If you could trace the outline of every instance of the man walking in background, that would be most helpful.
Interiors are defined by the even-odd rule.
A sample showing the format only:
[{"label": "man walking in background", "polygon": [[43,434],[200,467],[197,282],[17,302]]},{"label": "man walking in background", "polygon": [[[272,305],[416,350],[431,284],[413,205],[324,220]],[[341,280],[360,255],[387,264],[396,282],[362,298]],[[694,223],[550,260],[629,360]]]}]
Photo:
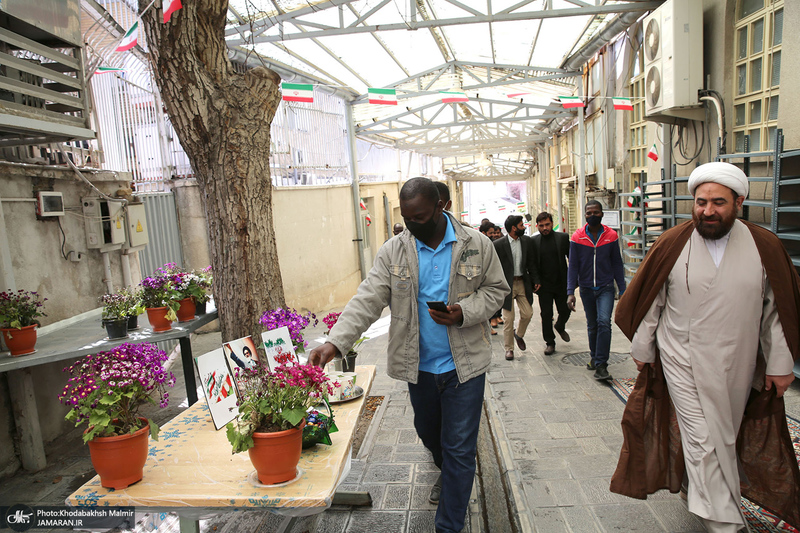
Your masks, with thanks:
[{"label": "man walking in background", "polygon": [[[477,440],[482,410],[486,371],[492,362],[488,320],[508,292],[500,264],[490,242],[473,229],[463,227],[444,207],[434,182],[426,178],[411,178],[400,190],[400,208],[407,230],[380,247],[369,274],[345,308],[324,344],[311,350],[308,363],[323,366],[339,354],[345,354],[368,327],[379,318],[383,309],[391,303],[392,318],[389,330],[387,369],[388,376],[407,382],[416,432],[442,473],[430,493],[429,501],[438,505],[435,520],[436,533],[457,533],[462,530],[475,477]],[[441,301],[447,304],[447,312],[427,308],[428,301]]]},{"label": "man walking in background", "polygon": [[[525,229],[522,216],[512,215],[505,220],[505,226],[508,233],[507,237],[498,239],[494,243],[507,282],[511,288],[511,293],[506,297],[502,307],[502,311],[505,355],[506,360],[513,360],[514,356],[513,346],[515,341],[520,350],[526,350],[526,344],[523,338],[532,317],[533,292],[539,288],[539,279],[532,247],[531,238],[524,235]],[[519,308],[519,322],[515,330],[514,326],[515,315],[514,309],[514,301]]]},{"label": "man walking in background", "polygon": [[543,335],[546,345],[544,355],[552,355],[555,351],[555,338],[553,320],[553,306],[554,302],[558,313],[558,317],[555,324],[555,330],[564,342],[570,342],[570,337],[565,328],[570,315],[570,310],[567,305],[567,281],[569,250],[570,246],[568,234],[561,232],[554,232],[552,214],[543,211],[536,217],[536,224],[539,234],[532,236],[533,251],[537,261],[537,268],[541,284],[540,288],[536,291],[539,300]]},{"label": "man walking in background", "polygon": [[585,207],[585,215],[586,225],[576,231],[572,236],[570,246],[567,291],[568,296],[567,303],[571,311],[575,311],[575,290],[580,287],[580,294],[586,317],[591,359],[586,367],[595,370],[594,378],[600,380],[611,380],[607,367],[609,357],[611,338],[611,316],[615,299],[614,283],[615,279],[621,296],[626,288],[623,266],[617,233],[612,229],[602,224],[603,212],[602,206],[597,200],[590,200]]}]

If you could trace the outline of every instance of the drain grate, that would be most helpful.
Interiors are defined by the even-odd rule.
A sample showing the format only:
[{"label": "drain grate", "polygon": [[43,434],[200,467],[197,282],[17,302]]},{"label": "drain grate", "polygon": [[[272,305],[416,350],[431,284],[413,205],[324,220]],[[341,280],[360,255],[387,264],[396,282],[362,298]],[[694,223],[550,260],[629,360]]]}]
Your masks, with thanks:
[{"label": "drain grate", "polygon": [[[561,360],[562,363],[569,364],[575,366],[585,366],[589,363],[590,357],[590,352],[578,352],[565,355]],[[630,355],[626,353],[610,352],[608,364],[617,364],[625,361],[629,359]]]}]

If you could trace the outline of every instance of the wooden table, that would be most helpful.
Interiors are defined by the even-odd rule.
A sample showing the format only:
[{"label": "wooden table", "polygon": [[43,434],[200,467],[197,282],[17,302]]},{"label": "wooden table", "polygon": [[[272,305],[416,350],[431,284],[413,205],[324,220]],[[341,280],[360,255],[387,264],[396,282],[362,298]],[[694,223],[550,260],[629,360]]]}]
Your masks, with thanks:
[{"label": "wooden table", "polygon": [[[20,457],[24,469],[37,472],[47,466],[34,391],[32,368],[36,366],[61,361],[70,361],[85,355],[107,350],[127,342],[135,343],[179,340],[187,395],[190,404],[197,402],[197,389],[192,358],[190,335],[200,327],[216,319],[218,314],[212,300],[208,302],[208,312],[191,321],[180,323],[174,322],[171,330],[159,333],[153,332],[144,314],[139,317],[140,328],[130,332],[125,339],[108,340],[101,319],[100,309],[85,314],[75,319],[69,319],[45,328],[38,336],[35,353],[12,358],[7,352],[0,356],[0,373],[8,372],[9,391],[20,442]],[[54,396],[61,391],[53,391]]]},{"label": "wooden table", "polygon": [[300,510],[303,516],[322,512],[330,506],[337,487],[343,479],[358,419],[363,411],[375,374],[375,366],[357,366],[357,384],[365,390],[360,398],[333,406],[338,432],[331,434],[333,445],[319,445],[303,451],[298,467],[302,472],[300,478],[282,487],[266,488],[254,486],[248,478],[254,470],[247,453],[233,454],[224,428],[216,432],[205,401],[198,402],[162,427],[158,442],[150,440],[150,450],[142,481],[122,490],[103,489],[97,475],[66,499],[66,504],[74,506],[130,506],[180,514],[183,529],[204,513],[216,513],[244,509],[260,509],[275,512]]}]

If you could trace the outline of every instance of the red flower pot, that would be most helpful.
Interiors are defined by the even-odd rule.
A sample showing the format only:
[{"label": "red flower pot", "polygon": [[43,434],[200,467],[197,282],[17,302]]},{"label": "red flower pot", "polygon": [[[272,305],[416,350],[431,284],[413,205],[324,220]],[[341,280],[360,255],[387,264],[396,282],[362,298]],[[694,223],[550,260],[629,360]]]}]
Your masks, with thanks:
[{"label": "red flower pot", "polygon": [[139,418],[146,424],[143,428],[132,434],[109,437],[97,437],[88,442],[92,464],[100,478],[102,487],[117,489],[123,489],[141,480],[148,453],[149,435],[149,426],[145,419]]},{"label": "red flower pot", "polygon": [[148,316],[148,320],[152,327],[154,332],[161,332],[171,330],[171,320],[166,318],[168,311],[168,307],[160,307],[156,308],[145,308]]},{"label": "red flower pot", "polygon": [[37,325],[26,326],[21,328],[0,328],[2,332],[5,344],[9,349],[12,356],[14,357],[33,353],[37,338]]},{"label": "red flower pot", "polygon": [[193,320],[195,317],[195,312],[196,308],[194,299],[191,297],[179,300],[180,306],[176,313],[178,318],[178,322],[185,322]]},{"label": "red flower pot", "polygon": [[276,484],[292,480],[297,476],[297,467],[302,451],[302,436],[305,419],[298,427],[279,432],[265,433],[257,432],[253,434],[254,447],[248,450],[250,458],[257,472],[260,483],[268,485]]}]

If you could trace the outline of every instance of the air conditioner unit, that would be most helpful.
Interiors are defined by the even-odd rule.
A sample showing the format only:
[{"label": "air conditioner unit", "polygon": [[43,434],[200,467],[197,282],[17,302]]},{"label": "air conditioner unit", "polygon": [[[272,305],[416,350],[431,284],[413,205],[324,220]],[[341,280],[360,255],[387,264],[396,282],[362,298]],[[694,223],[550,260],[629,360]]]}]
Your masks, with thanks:
[{"label": "air conditioner unit", "polygon": [[703,23],[702,2],[695,0],[669,0],[644,19],[645,95],[645,115],[647,119],[659,122],[673,122],[675,118],[701,120],[705,117],[697,92],[703,88]]},{"label": "air conditioner unit", "polygon": [[574,175],[573,168],[572,164],[561,164],[557,166],[557,170],[558,178],[562,178],[571,177]]}]

